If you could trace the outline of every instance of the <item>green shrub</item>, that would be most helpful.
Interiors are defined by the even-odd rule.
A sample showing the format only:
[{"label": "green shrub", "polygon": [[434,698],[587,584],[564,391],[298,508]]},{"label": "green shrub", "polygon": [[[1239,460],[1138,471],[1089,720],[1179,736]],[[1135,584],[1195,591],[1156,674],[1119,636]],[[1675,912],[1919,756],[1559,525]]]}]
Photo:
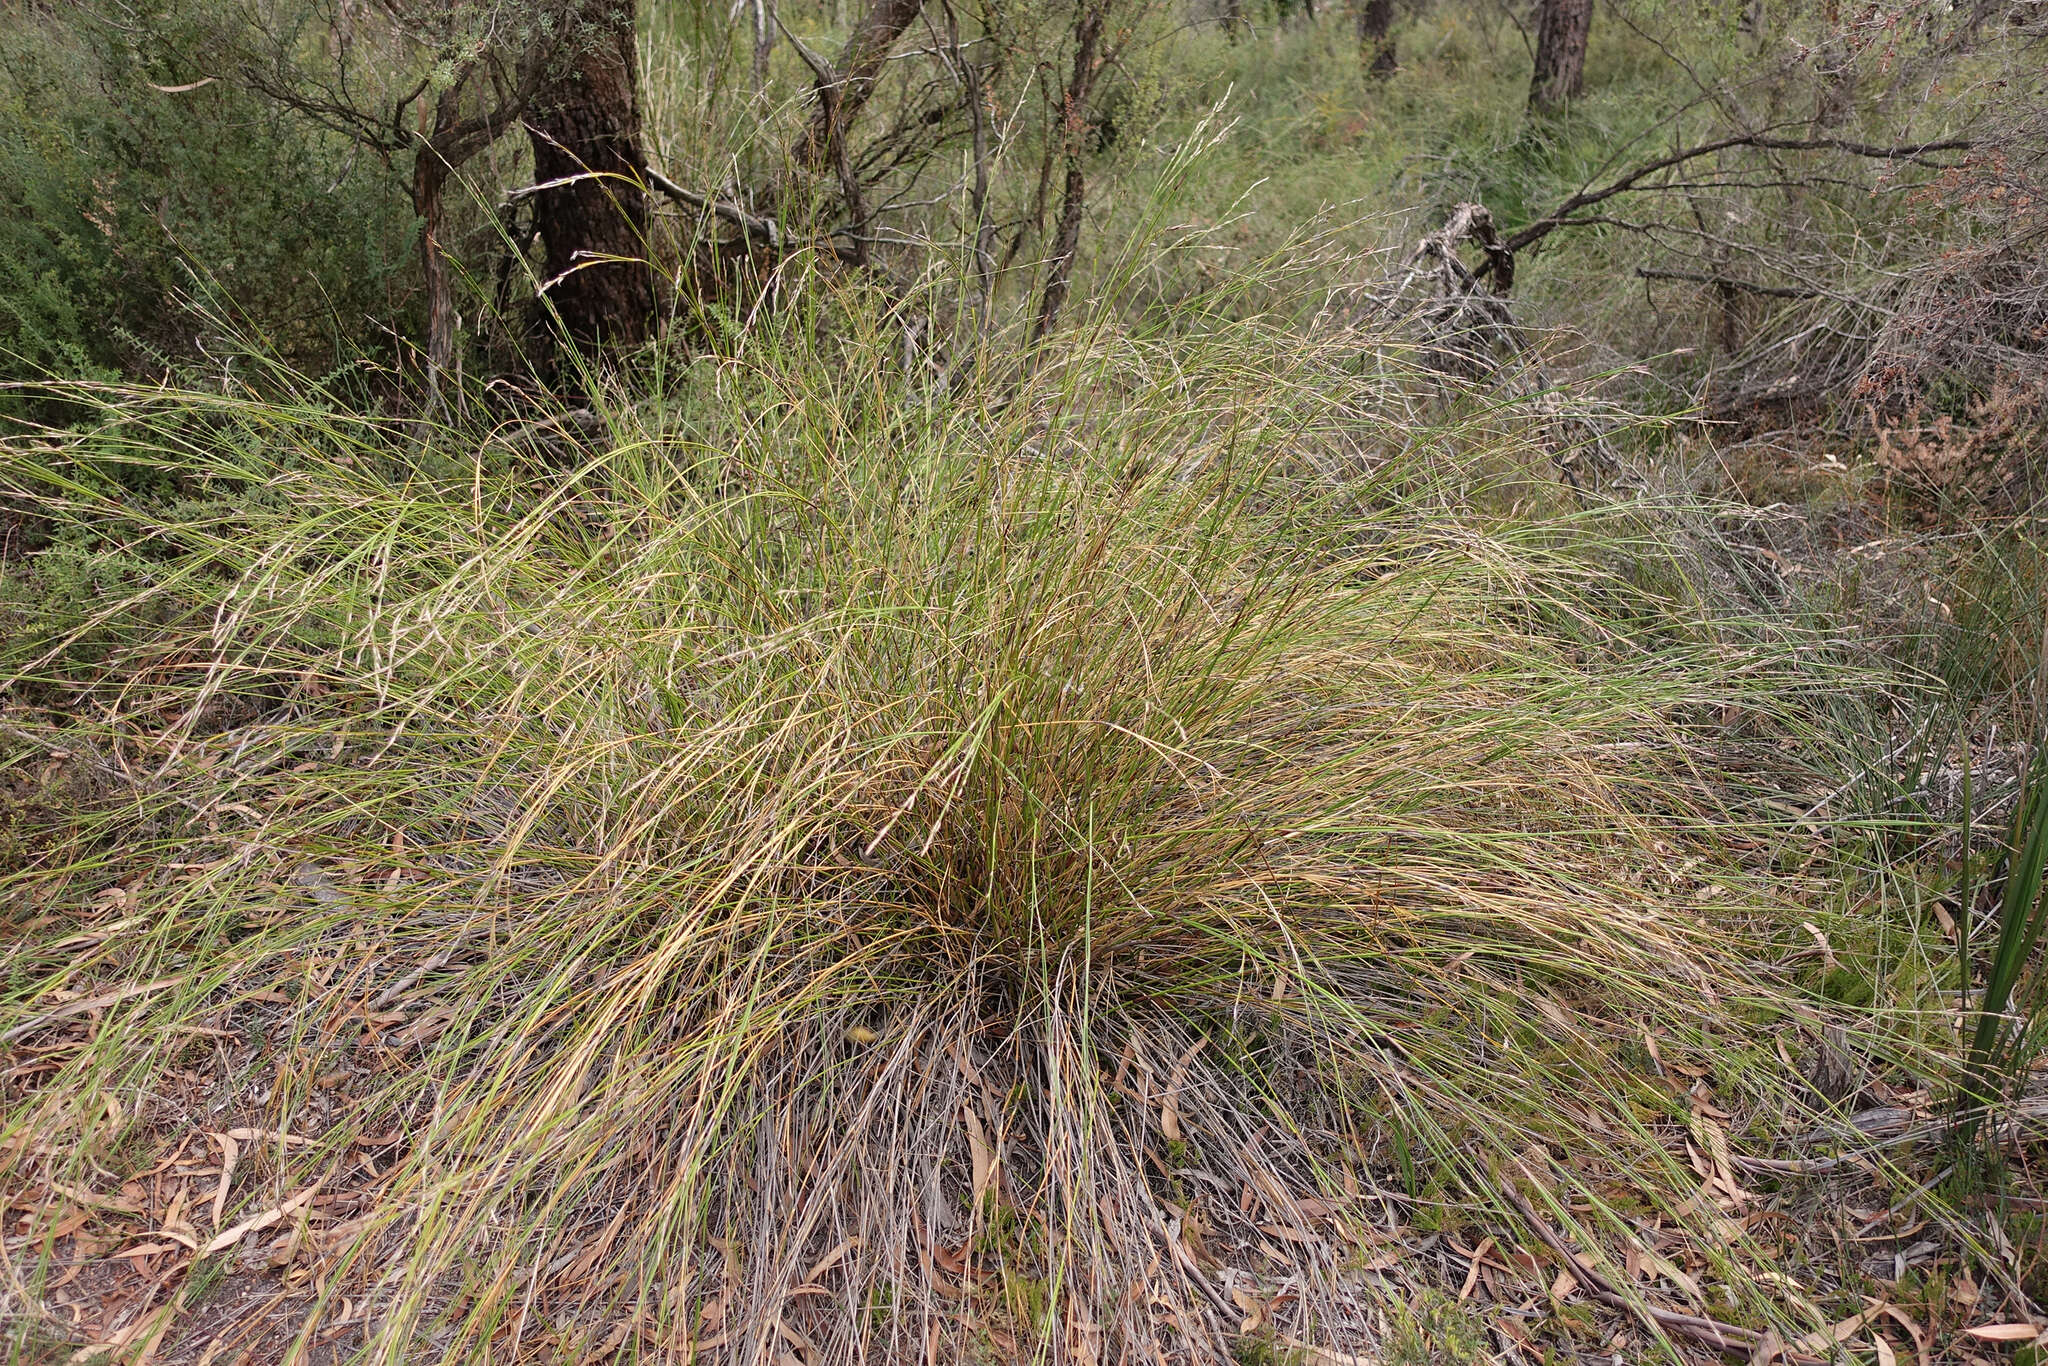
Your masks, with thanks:
[{"label": "green shrub", "polygon": [[[260,350],[316,371],[332,366],[373,330],[365,320],[390,320],[403,311],[413,219],[396,181],[373,158],[352,156],[349,144],[220,81],[175,94],[159,88],[192,83],[198,74],[142,52],[123,30],[29,16],[0,33],[0,359],[9,378],[108,378],[124,373],[160,378],[167,369],[197,370],[217,385],[233,382],[236,352]],[[0,412],[24,410],[20,393],[0,399]]]}]

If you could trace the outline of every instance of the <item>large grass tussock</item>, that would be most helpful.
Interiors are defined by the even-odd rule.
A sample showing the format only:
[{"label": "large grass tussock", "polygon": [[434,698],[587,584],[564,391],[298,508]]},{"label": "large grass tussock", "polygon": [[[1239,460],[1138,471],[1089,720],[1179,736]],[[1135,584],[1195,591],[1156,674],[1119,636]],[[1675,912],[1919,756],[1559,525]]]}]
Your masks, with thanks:
[{"label": "large grass tussock", "polygon": [[[1224,1360],[1241,1333],[1354,1347],[1372,1328],[1374,1234],[1393,1213],[1450,1227],[1528,1170],[1560,1222],[1713,1217],[1674,1141],[1690,1113],[1655,1077],[1715,1039],[1718,1096],[1766,1100],[1774,1074],[1737,1022],[1798,1003],[1737,962],[1780,916],[1744,851],[1756,848],[1694,776],[1701,748],[1784,732],[1767,688],[1776,660],[1645,583],[1682,581],[1624,514],[1542,510],[1558,505],[1500,426],[1396,428],[1364,407],[1352,351],[1244,330],[1159,355],[1109,339],[1009,387],[969,380],[936,396],[895,370],[885,348],[847,340],[836,365],[704,362],[671,405],[614,406],[590,441],[535,445],[187,393],[109,394],[108,422],[81,438],[10,445],[6,483],[81,552],[120,558],[115,587],[8,660],[18,696],[69,711],[66,746],[102,782],[97,822],[0,880],[46,927],[14,954],[3,1016],[53,1065],[8,1083],[0,1183],[105,1181],[123,1139],[203,1119],[308,1141],[257,1140],[254,1171],[199,1236],[305,1191],[343,1197],[288,1251],[318,1268],[302,1326],[395,1362]],[[115,498],[107,473],[167,469],[186,500]],[[114,996],[90,1020],[47,1013],[56,988]],[[18,710],[15,739],[58,735],[54,711]]]}]

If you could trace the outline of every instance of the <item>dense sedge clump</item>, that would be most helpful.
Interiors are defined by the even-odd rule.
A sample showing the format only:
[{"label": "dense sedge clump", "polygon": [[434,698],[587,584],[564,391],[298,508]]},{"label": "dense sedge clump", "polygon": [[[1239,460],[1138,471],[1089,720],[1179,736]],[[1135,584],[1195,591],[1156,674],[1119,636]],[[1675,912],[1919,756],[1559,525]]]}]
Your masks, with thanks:
[{"label": "dense sedge clump", "polygon": [[[1340,1347],[1370,1336],[1372,1229],[1390,1207],[1453,1224],[1520,1164],[1557,1219],[1599,1222],[1611,1177],[1684,1219],[1709,1219],[1639,1042],[1731,1036],[1717,1067],[1724,1104],[1774,1089],[1730,1021],[1775,993],[1731,951],[1778,915],[1728,842],[1734,820],[1692,776],[1698,718],[1738,711],[1780,727],[1769,654],[1628,581],[1662,551],[1621,514],[1530,513],[1529,439],[1500,416],[1395,429],[1351,355],[1245,327],[1162,358],[1124,340],[1046,367],[1013,392],[970,380],[941,402],[853,341],[835,368],[767,355],[693,379],[701,407],[619,407],[562,468],[478,433],[435,438],[299,407],[156,394],[148,414],[77,442],[10,447],[9,480],[48,517],[101,534],[150,564],[71,636],[127,625],[110,669],[67,674],[63,639],[32,640],[8,661],[21,696],[69,697],[71,762],[111,774],[102,822],[0,884],[58,921],[14,962],[7,998],[18,1037],[48,1037],[50,989],[109,995],[85,1040],[6,1093],[4,1178],[87,1182],[121,1131],[245,1125],[267,1164],[215,1214],[227,1226],[319,1183],[339,1205],[300,1240],[321,1274],[295,1310],[308,1342],[340,1323],[372,1361],[668,1359],[939,1360],[1042,1351],[1059,1360],[1223,1360],[1241,1331]],[[211,514],[140,513],[97,494],[91,471],[131,460],[170,470]],[[249,1049],[246,1067],[208,1072],[211,1038]],[[1553,1163],[1594,1200],[1568,1211]]]}]

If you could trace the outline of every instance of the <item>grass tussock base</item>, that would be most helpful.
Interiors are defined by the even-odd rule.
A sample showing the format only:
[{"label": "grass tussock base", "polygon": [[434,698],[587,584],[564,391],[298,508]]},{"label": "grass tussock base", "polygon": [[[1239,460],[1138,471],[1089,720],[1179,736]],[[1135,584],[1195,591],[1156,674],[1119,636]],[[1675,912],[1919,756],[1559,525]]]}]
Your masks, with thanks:
[{"label": "grass tussock base", "polygon": [[[255,1308],[195,1329],[222,1275],[279,1270],[295,1351],[373,1361],[1223,1361],[1249,1350],[1365,1351],[1377,1339],[1388,1230],[1513,1224],[1505,1182],[1597,1257],[1606,1233],[1659,1219],[1729,1266],[1743,1241],[1688,1163],[1734,1126],[1776,1123],[1796,1084],[1753,1026],[1813,1012],[1755,963],[1801,917],[1771,897],[1754,836],[1694,775],[1703,746],[1783,748],[1793,723],[1771,681],[1788,652],[1703,617],[1640,517],[1564,510],[1525,439],[1499,412],[1390,426],[1356,350],[1243,328],[1168,352],[1113,338],[1008,387],[971,380],[935,397],[855,338],[831,368],[761,352],[696,368],[665,397],[605,408],[603,432],[550,464],[487,433],[385,427],[320,405],[108,389],[90,434],[12,439],[5,479],[18,504],[113,586],[12,648],[9,744],[97,783],[97,815],[51,837],[0,880],[14,929],[0,1029],[25,1063],[7,1072],[0,1188],[72,1193],[97,1218],[146,1209],[171,1268],[124,1332],[127,1346],[250,1342]],[[1716,1314],[1789,1333],[1816,1326],[1766,1281],[1731,1273]],[[12,1293],[31,1315],[60,1272],[52,1238],[9,1248]],[[148,466],[176,496],[121,495],[120,470]],[[206,1161],[174,1209],[155,1207],[165,1174]]]}]

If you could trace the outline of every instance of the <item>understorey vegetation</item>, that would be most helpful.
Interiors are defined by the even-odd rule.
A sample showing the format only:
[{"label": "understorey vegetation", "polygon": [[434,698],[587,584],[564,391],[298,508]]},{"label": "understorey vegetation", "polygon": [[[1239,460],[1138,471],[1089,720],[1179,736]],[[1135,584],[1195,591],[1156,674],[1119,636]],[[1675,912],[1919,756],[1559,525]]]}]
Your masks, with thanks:
[{"label": "understorey vegetation", "polygon": [[2048,14],[2020,5],[1699,9],[1655,3],[859,0],[159,0],[13,7],[0,34],[0,1332],[17,1362],[1439,1363],[2028,1361],[2048,1338],[2043,1050],[2048,622],[2040,516],[2048,405]]}]

